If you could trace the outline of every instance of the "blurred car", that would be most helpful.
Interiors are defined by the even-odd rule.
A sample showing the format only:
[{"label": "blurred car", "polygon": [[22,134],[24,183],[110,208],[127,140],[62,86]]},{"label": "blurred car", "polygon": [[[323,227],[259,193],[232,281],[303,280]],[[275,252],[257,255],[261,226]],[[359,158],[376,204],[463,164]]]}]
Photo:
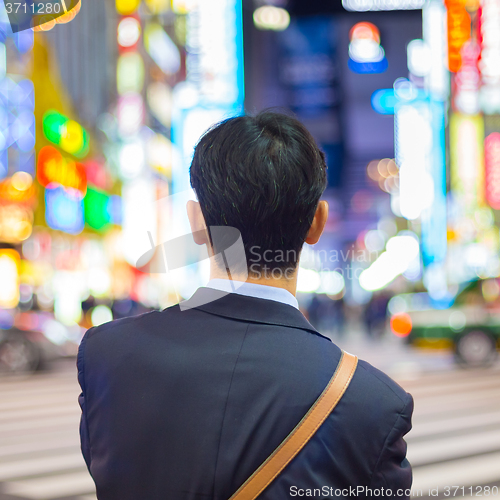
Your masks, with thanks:
[{"label": "blurred car", "polygon": [[492,364],[497,357],[500,346],[500,281],[496,278],[474,280],[463,285],[455,296],[438,301],[434,300],[426,293],[401,294],[392,298],[388,305],[390,328],[395,335],[406,338],[411,345],[422,348],[441,348],[454,350],[457,363],[467,366],[487,366]]},{"label": "blurred car", "polygon": [[76,355],[79,343],[85,330],[77,325],[68,327],[54,319],[52,313],[40,312],[24,312],[0,310],[0,374],[29,373],[41,368],[49,362],[61,357]]}]

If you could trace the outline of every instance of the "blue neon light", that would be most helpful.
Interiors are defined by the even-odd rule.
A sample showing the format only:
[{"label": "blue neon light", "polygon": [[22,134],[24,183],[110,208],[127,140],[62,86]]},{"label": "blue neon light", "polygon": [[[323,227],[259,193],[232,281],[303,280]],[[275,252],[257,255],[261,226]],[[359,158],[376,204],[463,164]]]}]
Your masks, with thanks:
[{"label": "blue neon light", "polygon": [[45,189],[45,216],[47,224],[53,229],[60,230],[70,234],[78,234],[84,229],[84,218],[83,199],[80,193],[73,190],[67,190],[61,186]]},{"label": "blue neon light", "polygon": [[447,250],[447,224],[446,157],[445,134],[445,118],[446,114],[444,102],[430,99],[429,104],[432,119],[432,149],[431,172],[434,184],[434,197],[432,205],[422,213],[421,240],[422,258],[424,266],[445,261]]},{"label": "blue neon light", "polygon": [[376,74],[385,72],[388,68],[388,62],[385,56],[384,58],[377,62],[357,62],[350,58],[349,58],[348,62],[348,66],[354,73],[361,74]]},{"label": "blue neon light", "polygon": [[371,97],[371,103],[372,107],[377,113],[382,114],[394,114],[395,106],[399,99],[395,96],[394,89],[379,89],[374,92]]}]

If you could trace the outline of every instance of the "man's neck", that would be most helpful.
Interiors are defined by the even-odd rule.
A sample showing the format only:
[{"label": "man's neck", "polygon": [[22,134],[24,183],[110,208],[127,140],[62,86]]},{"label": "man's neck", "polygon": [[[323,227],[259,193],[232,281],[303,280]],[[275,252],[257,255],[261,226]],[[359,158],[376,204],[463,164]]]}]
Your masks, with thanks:
[{"label": "man's neck", "polygon": [[[281,279],[257,277],[250,275],[246,277],[243,275],[237,275],[231,276],[231,279],[235,281],[240,281],[255,284],[285,289],[294,296],[296,296],[297,282],[297,272],[294,272],[293,278],[289,279],[281,278]],[[210,279],[222,279],[229,280],[227,273],[211,266]]]}]

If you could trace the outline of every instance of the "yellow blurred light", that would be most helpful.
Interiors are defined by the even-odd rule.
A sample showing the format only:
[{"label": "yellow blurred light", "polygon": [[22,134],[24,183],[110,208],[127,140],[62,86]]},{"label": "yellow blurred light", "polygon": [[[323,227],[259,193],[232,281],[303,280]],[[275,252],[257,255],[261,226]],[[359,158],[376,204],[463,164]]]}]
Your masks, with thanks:
[{"label": "yellow blurred light", "polygon": [[169,0],[145,0],[146,4],[150,11],[154,14],[161,14],[168,11],[170,7],[170,3]]},{"label": "yellow blurred light", "polygon": [[12,186],[19,191],[25,191],[29,189],[32,185],[33,180],[31,175],[29,173],[20,171],[15,173],[12,177],[11,182]]},{"label": "yellow blurred light", "polygon": [[198,0],[172,0],[171,2],[172,10],[177,14],[187,14],[196,7],[197,1]]},{"label": "yellow blurred light", "polygon": [[119,14],[124,15],[128,15],[133,13],[138,8],[140,4],[140,0],[116,0],[115,7],[116,5],[116,10]]},{"label": "yellow blurred light", "polygon": [[290,15],[285,9],[268,5],[255,9],[253,16],[255,26],[259,29],[264,30],[283,31],[290,25]]},{"label": "yellow blurred light", "polygon": [[78,152],[83,149],[84,145],[84,141],[83,130],[80,124],[79,124],[73,120],[68,120],[62,127],[61,139],[60,144],[61,148],[68,152],[73,154]]},{"label": "yellow blurred light", "polygon": [[[11,243],[19,243],[27,239],[31,235],[32,229],[33,212],[21,206],[14,204],[8,204],[6,205],[0,205],[0,241]],[[0,289],[1,287],[1,280],[0,282]]]},{"label": "yellow blurred light", "polygon": [[19,302],[19,271],[20,257],[18,252],[12,249],[0,249],[0,275],[2,278],[0,289],[0,307],[7,308],[13,308],[17,306]]}]

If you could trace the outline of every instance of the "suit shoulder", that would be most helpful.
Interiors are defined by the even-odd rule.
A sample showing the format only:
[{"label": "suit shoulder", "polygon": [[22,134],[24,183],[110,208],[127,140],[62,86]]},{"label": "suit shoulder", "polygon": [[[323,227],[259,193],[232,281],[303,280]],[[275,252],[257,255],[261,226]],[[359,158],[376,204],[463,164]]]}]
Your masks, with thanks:
[{"label": "suit shoulder", "polygon": [[154,310],[136,316],[132,316],[118,319],[90,328],[87,332],[86,337],[89,338],[99,335],[121,332],[125,329],[132,327],[135,328],[139,327],[143,325],[147,325],[159,319],[160,311]]},{"label": "suit shoulder", "polygon": [[401,411],[408,402],[408,398],[409,394],[397,383],[391,378],[383,372],[364,360],[358,360],[358,368],[360,381],[366,389],[368,389],[367,393],[372,394],[374,398],[382,398],[382,400],[394,407],[399,407]]}]

